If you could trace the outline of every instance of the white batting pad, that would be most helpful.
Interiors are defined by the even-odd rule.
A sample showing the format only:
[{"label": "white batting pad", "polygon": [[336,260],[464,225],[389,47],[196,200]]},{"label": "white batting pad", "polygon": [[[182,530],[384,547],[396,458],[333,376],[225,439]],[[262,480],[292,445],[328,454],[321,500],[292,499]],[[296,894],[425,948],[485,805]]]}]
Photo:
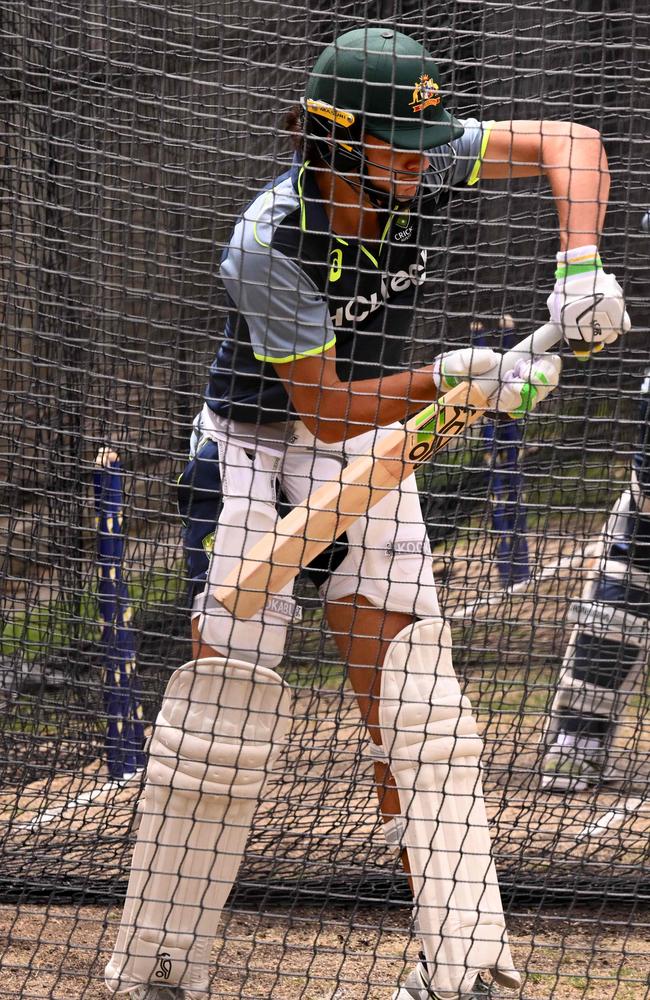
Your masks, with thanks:
[{"label": "white batting pad", "polygon": [[112,992],[127,992],[143,982],[208,991],[208,959],[220,916],[237,874],[260,793],[290,726],[290,689],[273,670],[230,659],[208,658],[184,664],[170,678],[151,742],[143,813],[132,863],[127,896],[114,953],[106,969],[106,983]]},{"label": "white batting pad", "polygon": [[[549,721],[546,740],[550,742],[562,727],[564,713],[568,711],[584,718],[597,716],[611,723],[610,739],[630,700],[640,690],[650,648],[650,620],[644,613],[645,604],[650,604],[650,575],[635,565],[632,553],[627,560],[621,554],[634,551],[635,522],[638,516],[631,502],[635,492],[626,491],[621,494],[601,532],[597,548],[579,599],[570,606],[568,617],[576,623],[566,649]],[[598,598],[599,591],[617,595],[618,600]],[[635,613],[641,602],[641,613]]]},{"label": "white batting pad", "polygon": [[487,967],[501,985],[517,987],[520,981],[512,963],[495,868],[491,858],[491,846],[479,767],[482,745],[468,700],[462,694],[452,666],[450,629],[440,619],[425,619],[405,628],[391,643],[383,667],[379,712],[382,739],[398,789],[401,808],[406,824],[404,839],[412,875],[418,925],[434,990],[455,995],[472,987],[478,971]]}]

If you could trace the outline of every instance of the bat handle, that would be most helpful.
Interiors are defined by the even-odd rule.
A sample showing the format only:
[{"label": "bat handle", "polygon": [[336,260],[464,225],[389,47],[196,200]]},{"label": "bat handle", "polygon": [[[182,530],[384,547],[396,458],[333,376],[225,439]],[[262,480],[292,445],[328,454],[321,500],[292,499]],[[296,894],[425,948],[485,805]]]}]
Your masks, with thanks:
[{"label": "bat handle", "polygon": [[493,369],[494,375],[490,371],[480,378],[477,383],[481,391],[488,399],[498,390],[501,379],[505,373],[512,370],[520,360],[532,357],[549,351],[559,343],[563,335],[561,326],[551,323],[547,323],[537,329],[502,356],[498,369]]}]

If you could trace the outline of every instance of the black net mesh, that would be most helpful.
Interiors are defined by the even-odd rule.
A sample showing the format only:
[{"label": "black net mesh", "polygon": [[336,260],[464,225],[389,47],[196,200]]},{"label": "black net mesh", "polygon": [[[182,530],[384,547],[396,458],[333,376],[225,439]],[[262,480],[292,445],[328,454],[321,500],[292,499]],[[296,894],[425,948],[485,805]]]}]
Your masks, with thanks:
[{"label": "black net mesh", "polygon": [[[543,782],[551,709],[589,575],[598,572],[602,526],[629,486],[633,458],[643,453],[645,414],[638,402],[647,355],[648,237],[640,222],[647,208],[650,14],[642,0],[494,3],[275,2],[222,0],[13,3],[0,1],[2,130],[0,137],[0,301],[4,333],[1,351],[0,486],[3,593],[0,674],[4,723],[0,737],[0,893],[6,900],[122,900],[133,846],[135,806],[143,780],[140,734],[149,733],[171,671],[190,659],[190,573],[184,561],[176,491],[210,365],[223,335],[227,303],[218,274],[221,253],[245,204],[291,162],[291,144],[282,120],[303,91],[308,70],[325,45],[349,27],[381,22],[421,40],[437,56],[449,106],[460,118],[569,120],[599,129],[605,138],[613,185],[600,255],[624,285],[633,331],[586,365],[567,354],[561,389],[512,436],[504,421],[474,428],[417,474],[441,604],[453,631],[455,667],[484,735],[483,779],[503,900],[526,913],[622,905],[636,913],[650,898],[647,642],[643,600],[629,595],[648,587],[643,517],[634,517],[616,557],[637,559],[628,598],[613,601],[623,623],[609,660],[602,645],[587,649],[583,681],[600,656],[618,665],[597,675],[610,690],[607,774],[564,795]],[[410,889],[394,852],[384,845],[364,727],[338,650],[325,628],[316,591],[306,575],[297,582],[303,620],[294,623],[281,672],[293,689],[295,721],[256,816],[230,907],[261,913],[273,904],[334,909],[368,906],[381,927],[393,903],[408,907]],[[544,177],[481,184],[480,195],[456,199],[440,221],[446,247],[423,290],[407,355],[413,365],[478,336],[493,348],[546,322],[558,218]],[[97,454],[108,446],[120,457],[96,494]],[[120,551],[102,550],[106,516],[120,523]],[[271,996],[375,997],[382,992],[291,992]],[[219,500],[211,495],[200,515],[211,531]],[[633,962],[628,996],[641,997],[645,988]],[[627,974],[617,963],[599,976],[620,986]],[[248,996],[234,980],[227,995]],[[617,948],[631,925],[627,910]],[[566,997],[615,995],[575,991]],[[593,955],[595,936],[580,948]]]}]

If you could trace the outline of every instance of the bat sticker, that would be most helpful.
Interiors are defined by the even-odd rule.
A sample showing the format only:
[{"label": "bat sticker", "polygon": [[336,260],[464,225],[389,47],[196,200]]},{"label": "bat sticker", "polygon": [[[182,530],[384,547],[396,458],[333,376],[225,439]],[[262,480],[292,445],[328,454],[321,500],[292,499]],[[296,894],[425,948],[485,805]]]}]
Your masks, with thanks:
[{"label": "bat sticker", "polygon": [[434,449],[434,438],[432,436],[427,440],[418,442],[409,452],[407,458],[410,463],[420,463],[426,460],[432,453]]},{"label": "bat sticker", "polygon": [[[408,461],[414,463],[421,463],[443,447],[448,436],[456,434],[463,430],[467,421],[466,408],[455,405],[438,408],[429,420],[418,428],[418,443],[408,452]],[[436,426],[430,430],[425,429],[435,422]]]},{"label": "bat sticker", "polygon": [[[440,420],[436,429],[436,434],[439,438],[460,433],[465,428],[467,421],[467,413],[466,408],[454,405],[453,407],[445,407],[440,414]],[[451,416],[447,417],[447,413],[450,408],[453,411]]]}]

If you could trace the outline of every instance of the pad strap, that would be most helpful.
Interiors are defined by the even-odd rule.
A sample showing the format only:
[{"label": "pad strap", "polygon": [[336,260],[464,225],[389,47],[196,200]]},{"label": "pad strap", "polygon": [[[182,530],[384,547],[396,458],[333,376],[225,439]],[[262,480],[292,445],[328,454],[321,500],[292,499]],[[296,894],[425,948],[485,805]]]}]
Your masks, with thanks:
[{"label": "pad strap", "polygon": [[404,847],[404,840],[407,823],[406,819],[400,814],[396,814],[388,821],[383,824],[383,831],[385,840],[388,847],[395,850],[396,852],[401,853]]},{"label": "pad strap", "polygon": [[568,616],[569,620],[583,627],[592,629],[595,634],[609,637],[622,642],[630,643],[645,649],[650,647],[650,619],[644,617],[636,616],[628,611],[609,604],[592,601],[575,601],[570,605]]}]

